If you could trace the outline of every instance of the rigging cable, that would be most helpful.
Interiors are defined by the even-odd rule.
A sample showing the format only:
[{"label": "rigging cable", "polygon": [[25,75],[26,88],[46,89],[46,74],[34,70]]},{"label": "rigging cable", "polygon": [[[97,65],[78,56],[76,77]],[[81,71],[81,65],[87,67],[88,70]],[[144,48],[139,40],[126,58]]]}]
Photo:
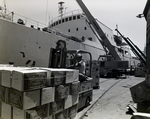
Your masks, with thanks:
[{"label": "rigging cable", "polygon": [[45,21],[45,25],[47,21],[46,22],[47,17],[48,7],[48,0],[46,2],[46,8]]}]

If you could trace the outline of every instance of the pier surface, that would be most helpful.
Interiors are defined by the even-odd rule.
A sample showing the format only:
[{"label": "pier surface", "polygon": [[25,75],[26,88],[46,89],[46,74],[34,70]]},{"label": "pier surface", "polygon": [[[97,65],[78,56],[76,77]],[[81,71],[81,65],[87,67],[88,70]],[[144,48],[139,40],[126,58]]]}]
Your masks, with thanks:
[{"label": "pier surface", "polygon": [[133,103],[130,91],[130,87],[131,87],[145,80],[145,78],[139,77],[130,76],[126,76],[126,78],[124,77],[120,77],[119,79],[111,78],[100,78],[100,88],[98,89],[94,89],[93,92],[93,100],[91,103],[91,105],[85,108],[79,112],[78,113],[75,119],[130,119],[131,117],[131,115],[126,114],[127,109],[127,105],[130,104],[134,105],[134,103]]}]

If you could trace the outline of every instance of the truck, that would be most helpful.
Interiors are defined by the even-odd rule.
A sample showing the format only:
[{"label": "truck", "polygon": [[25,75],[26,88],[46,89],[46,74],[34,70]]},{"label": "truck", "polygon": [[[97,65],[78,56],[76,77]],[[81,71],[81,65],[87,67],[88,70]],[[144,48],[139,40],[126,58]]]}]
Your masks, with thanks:
[{"label": "truck", "polygon": [[119,78],[117,77],[123,75],[121,74],[126,74],[126,69],[128,68],[127,65],[128,67],[128,62],[124,61],[113,60],[113,57],[110,55],[100,55],[98,60],[100,63],[100,77],[106,77],[110,78],[108,77]]},{"label": "truck", "polygon": [[[109,53],[106,53],[106,56],[105,56],[107,59],[110,58],[110,60],[104,61],[103,62],[108,62],[105,64],[108,64],[107,66],[105,65],[102,67],[100,65],[100,75],[104,75],[103,73],[101,74],[101,71],[104,71],[105,69],[106,75],[113,76],[117,77],[116,78],[123,73],[127,73],[124,71],[129,67],[128,65],[128,61],[122,61],[120,57],[113,46],[110,42],[109,40],[99,25],[95,19],[89,11],[82,1],[83,0],[76,0],[79,5],[85,14],[89,22],[89,24],[93,30],[94,33],[97,34],[99,41],[102,45],[103,47],[108,49]],[[109,54],[113,57],[111,59],[110,56],[107,55]],[[113,62],[113,66],[112,68],[112,64]],[[102,64],[102,61],[100,61],[101,62]],[[121,64],[123,65],[120,65]]]}]

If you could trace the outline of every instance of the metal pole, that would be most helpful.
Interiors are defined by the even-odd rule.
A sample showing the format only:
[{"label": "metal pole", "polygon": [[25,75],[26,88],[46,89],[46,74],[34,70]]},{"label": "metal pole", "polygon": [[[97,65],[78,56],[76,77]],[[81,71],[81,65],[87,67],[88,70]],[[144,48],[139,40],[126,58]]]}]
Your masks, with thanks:
[{"label": "metal pole", "polygon": [[150,88],[150,7],[149,7],[146,18],[147,20],[147,26],[146,39],[146,57],[147,55],[146,60],[147,58],[146,67],[146,83]]}]

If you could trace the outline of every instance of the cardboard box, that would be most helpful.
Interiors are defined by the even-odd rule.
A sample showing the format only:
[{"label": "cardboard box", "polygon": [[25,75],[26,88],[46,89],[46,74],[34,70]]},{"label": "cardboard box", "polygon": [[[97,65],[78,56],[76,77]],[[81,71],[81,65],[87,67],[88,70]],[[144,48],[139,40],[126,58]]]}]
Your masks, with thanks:
[{"label": "cardboard box", "polygon": [[12,119],[12,106],[2,102],[0,104],[0,117],[3,119]]},{"label": "cardboard box", "polygon": [[0,67],[0,85],[8,87],[11,87],[11,72],[13,68],[14,70],[14,67],[9,67],[5,66],[7,67]]},{"label": "cardboard box", "polygon": [[0,64],[0,68],[7,67],[13,67],[13,65],[7,64]]},{"label": "cardboard box", "polygon": [[41,105],[43,106],[39,106],[28,110],[24,110],[14,107],[13,108],[13,118],[11,119],[52,119],[52,116],[49,116],[49,105]]},{"label": "cardboard box", "polygon": [[55,89],[55,99],[62,99],[67,98],[67,97],[69,94],[69,86],[67,85],[58,85],[60,86],[56,86]]},{"label": "cardboard box", "polygon": [[0,71],[1,75],[1,83],[0,83],[2,86],[11,87],[11,71],[7,70],[2,70]]},{"label": "cardboard box", "polygon": [[24,67],[0,67],[0,83],[2,86],[9,87],[10,89],[11,85],[12,75],[12,71],[26,70],[30,69],[32,68]]},{"label": "cardboard box", "polygon": [[77,95],[72,95],[72,105],[78,104],[79,102],[79,94]]},{"label": "cardboard box", "polygon": [[79,81],[79,70],[68,69],[67,71],[66,69],[66,79],[65,83],[67,84],[68,83],[73,83],[75,81]]},{"label": "cardboard box", "polygon": [[47,86],[54,86],[61,85],[65,84],[65,81],[66,73],[64,69],[60,69],[48,68],[39,68],[45,70],[48,72],[48,78],[50,81],[49,80],[49,85]]},{"label": "cardboard box", "polygon": [[64,110],[64,111],[59,113],[55,115],[55,119],[68,119],[68,110]]},{"label": "cardboard box", "polygon": [[54,69],[52,70],[51,68],[51,86],[54,86],[61,85],[65,84],[65,78],[66,76],[65,71],[64,71],[60,69]]},{"label": "cardboard box", "polygon": [[70,91],[71,95],[78,95],[80,88],[80,82],[78,80],[77,82],[73,82],[70,87]]},{"label": "cardboard box", "polygon": [[23,92],[13,89],[8,89],[8,98],[9,96],[8,100],[8,104],[9,104],[18,108],[23,109],[29,109],[40,105],[40,90],[36,90],[27,92]]},{"label": "cardboard box", "polygon": [[46,87],[47,73],[47,71],[43,70],[23,70],[19,71],[13,71],[12,74],[12,88],[16,89],[20,91],[24,91],[28,90],[39,89],[45,87]]},{"label": "cardboard box", "polygon": [[26,111],[15,107],[13,107],[13,118],[11,119],[26,119]]},{"label": "cardboard box", "polygon": [[54,115],[58,113],[63,111],[64,109],[64,99],[59,99],[61,100],[57,100],[51,103],[50,104],[49,113],[50,115]]},{"label": "cardboard box", "polygon": [[66,97],[65,100],[64,109],[67,109],[76,104],[78,104],[79,100],[79,94],[75,95],[68,95],[67,99]]},{"label": "cardboard box", "polygon": [[28,110],[26,110],[26,119],[43,119],[48,117],[49,115],[49,106],[47,103],[46,105],[42,105]]},{"label": "cardboard box", "polygon": [[67,109],[72,106],[72,97],[73,96],[69,95],[68,96],[65,100],[64,109]]},{"label": "cardboard box", "polygon": [[68,111],[69,118],[74,119],[76,117],[77,111],[77,105],[75,105],[69,108],[69,113]]},{"label": "cardboard box", "polygon": [[48,104],[46,103],[54,102],[55,92],[55,87],[49,87],[41,89],[41,105]]},{"label": "cardboard box", "polygon": [[6,102],[6,98],[7,92],[5,87],[1,86],[0,87],[0,102]]},{"label": "cardboard box", "polygon": [[51,72],[50,79],[51,77],[52,83],[51,81],[51,86],[55,86],[60,85],[71,83],[75,81],[78,81],[79,79],[79,70],[69,69],[59,69],[45,68],[41,68],[50,72]]}]

